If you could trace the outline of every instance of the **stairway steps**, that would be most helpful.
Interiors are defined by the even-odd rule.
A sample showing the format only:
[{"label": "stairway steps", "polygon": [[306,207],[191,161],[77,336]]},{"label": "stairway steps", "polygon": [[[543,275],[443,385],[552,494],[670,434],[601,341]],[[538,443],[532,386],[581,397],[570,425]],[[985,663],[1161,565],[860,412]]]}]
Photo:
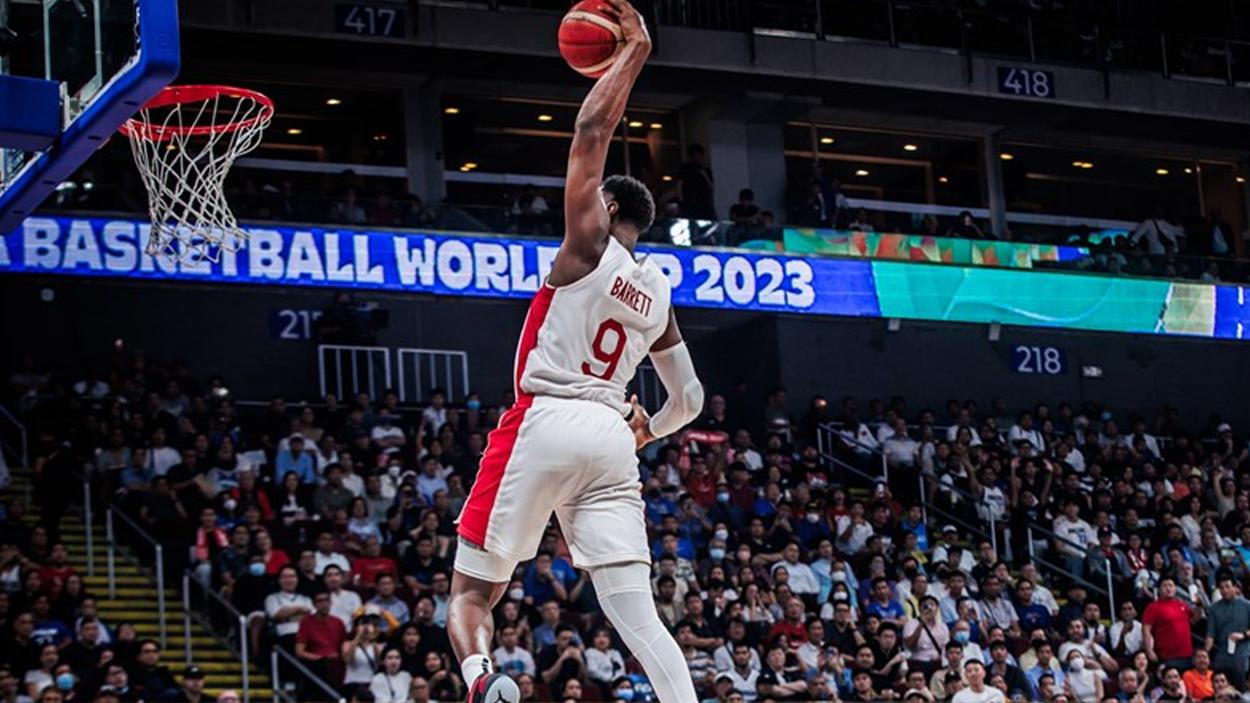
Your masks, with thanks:
[{"label": "stairway steps", "polygon": [[[265,688],[257,688],[253,686],[251,690],[251,699],[254,703],[265,700],[271,700],[273,696],[273,689]],[[228,688],[206,687],[204,692],[206,700],[215,700],[223,690],[234,690],[238,693],[238,687],[232,689]]]},{"label": "stairway steps", "polygon": [[[86,526],[80,513],[71,510],[64,515],[57,526],[60,541],[64,543],[71,564],[83,577],[87,589],[97,596],[101,618],[114,626],[124,621],[133,624],[140,637],[159,638],[160,624],[156,605],[160,592],[155,588],[155,574],[137,565],[122,555],[114,562],[115,590],[113,599],[108,597],[108,548],[102,512],[95,515],[96,525]],[[243,666],[239,659],[213,631],[193,619],[190,632],[193,662],[205,671],[206,695],[213,700],[224,690],[242,691]],[[187,641],[183,626],[181,575],[166,574],[167,586],[165,590],[167,637],[165,655],[170,668],[180,669]],[[252,660],[248,677],[252,703],[271,701],[274,694],[269,676],[269,662]],[[33,474],[27,469],[18,468],[14,470],[15,479],[0,495],[24,497],[31,491]],[[95,575],[87,577],[88,537],[92,541]],[[27,511],[27,521],[32,524],[42,517],[36,505]]]}]

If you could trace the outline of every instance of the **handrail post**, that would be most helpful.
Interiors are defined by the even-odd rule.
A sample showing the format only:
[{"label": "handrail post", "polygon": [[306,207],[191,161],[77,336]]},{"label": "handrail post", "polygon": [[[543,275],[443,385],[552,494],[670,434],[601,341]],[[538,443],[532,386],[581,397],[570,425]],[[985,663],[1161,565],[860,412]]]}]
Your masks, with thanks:
[{"label": "handrail post", "polygon": [[241,660],[241,680],[243,692],[243,703],[250,703],[249,653],[249,637],[247,616],[240,614],[238,617]]},{"label": "handrail post", "polygon": [[182,595],[184,615],[184,637],[185,665],[190,666],[193,658],[191,625],[190,576],[190,571],[184,571],[182,585]]},{"label": "handrail post", "polygon": [[167,649],[167,631],[165,593],[165,577],[164,568],[163,549],[162,545],[157,544],[155,548],[157,587],[158,591],[157,595],[160,642],[162,650]]},{"label": "handrail post", "polygon": [[922,520],[926,528],[926,533],[928,533],[929,519],[928,512],[926,478],[923,472],[918,472],[919,486],[919,493],[922,510]]},{"label": "handrail post", "polygon": [[279,703],[282,686],[280,679],[280,670],[278,653],[276,649],[271,650],[270,665],[271,671],[272,693],[273,703]]},{"label": "handrail post", "polygon": [[111,507],[106,510],[106,540],[108,544],[107,562],[108,590],[110,600],[116,599],[115,572],[116,542],[114,531],[113,509]]},{"label": "handrail post", "polygon": [[91,486],[89,477],[84,477],[83,485],[84,514],[86,547],[87,557],[87,567],[88,575],[94,577],[95,573],[94,545],[93,530],[93,510],[91,496]]},{"label": "handrail post", "polygon": [[1113,621],[1116,617],[1114,587],[1112,569],[1112,563],[1109,557],[1104,556],[1106,563],[1106,569],[1107,589],[1109,605],[1109,611],[1108,615]]},{"label": "handrail post", "polygon": [[1032,524],[1030,524],[1027,529],[1027,545],[1030,561],[1036,565],[1035,550]]},{"label": "handrail post", "polygon": [[996,527],[996,521],[993,510],[993,506],[988,503],[983,503],[987,506],[988,510],[990,533],[990,538],[994,552],[997,554],[999,553],[998,544],[998,539]]}]

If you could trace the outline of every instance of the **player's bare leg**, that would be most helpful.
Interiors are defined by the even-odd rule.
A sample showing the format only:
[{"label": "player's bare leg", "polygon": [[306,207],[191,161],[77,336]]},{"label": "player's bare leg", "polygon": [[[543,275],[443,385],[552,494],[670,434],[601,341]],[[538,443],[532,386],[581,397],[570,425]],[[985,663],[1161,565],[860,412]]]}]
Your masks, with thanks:
[{"label": "player's bare leg", "polygon": [[492,583],[458,572],[453,573],[448,614],[447,632],[455,655],[461,661],[475,654],[484,654],[488,656],[493,647],[494,625],[491,611],[501,598],[507,587],[507,583]]},{"label": "player's bare leg", "polygon": [[[457,567],[453,572],[448,613],[447,631],[454,653],[461,664],[461,672],[468,690],[466,703],[518,703],[520,696],[518,687],[507,675],[494,672],[491,657],[494,634],[493,610],[506,590],[514,563],[501,560],[478,547],[461,539],[457,556]],[[465,570],[492,575],[496,578],[485,578],[468,574]]]}]

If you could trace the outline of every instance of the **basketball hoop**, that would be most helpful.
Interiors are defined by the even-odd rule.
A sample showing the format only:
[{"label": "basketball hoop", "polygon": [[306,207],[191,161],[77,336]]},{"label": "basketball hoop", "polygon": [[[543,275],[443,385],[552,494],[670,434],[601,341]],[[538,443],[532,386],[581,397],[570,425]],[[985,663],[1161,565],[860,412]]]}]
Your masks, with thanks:
[{"label": "basketball hoop", "polygon": [[257,91],[220,85],[167,86],[119,129],[129,138],[134,157],[148,194],[152,231],[145,250],[150,255],[166,254],[179,261],[217,261],[222,250],[236,252],[248,235],[237,222],[225,198],[224,185],[228,171],[238,157],[256,148],[275,111],[272,100]]}]

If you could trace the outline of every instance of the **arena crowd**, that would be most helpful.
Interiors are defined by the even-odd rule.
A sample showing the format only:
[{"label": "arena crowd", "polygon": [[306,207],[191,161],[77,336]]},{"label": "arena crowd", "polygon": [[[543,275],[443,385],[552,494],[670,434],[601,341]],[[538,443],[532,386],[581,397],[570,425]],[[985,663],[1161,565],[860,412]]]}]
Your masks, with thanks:
[{"label": "arena crowd", "polygon": [[[707,410],[688,432],[643,451],[640,478],[653,545],[655,606],[682,648],[701,699],[724,702],[901,700],[910,703],[1238,701],[1246,698],[1250,639],[1250,604],[1241,593],[1250,569],[1250,474],[1246,443],[1228,424],[1189,428],[1170,407],[1150,418],[1092,404],[1011,410],[1002,398],[986,406],[953,400],[940,409],[910,408],[902,398],[833,404],[816,397],[801,416],[790,416],[784,390],[774,390],[760,403],[741,390],[709,397]],[[9,377],[9,393],[35,431],[35,499],[41,519],[28,521],[22,496],[7,494],[0,523],[0,703],[201,701],[204,672],[191,665],[174,678],[156,641],[138,639],[132,624],[103,620],[56,534],[79,471],[91,477],[102,502],[118,505],[165,540],[168,570],[188,570],[250,617],[250,630],[220,635],[247,638],[258,653],[281,646],[346,698],[364,703],[456,701],[466,694],[445,633],[456,517],[477,470],[488,432],[512,398],[471,396],[453,408],[440,393],[422,410],[400,407],[395,393],[294,404],[277,397],[260,411],[238,406],[222,378],[199,378],[184,367],[129,354],[103,362],[99,373],[65,378],[28,367]],[[497,666],[516,678],[526,701],[653,701],[651,687],[598,610],[589,578],[574,567],[554,521],[535,560],[519,567],[496,613]],[[288,695],[323,701],[321,689],[307,684]]]}]

